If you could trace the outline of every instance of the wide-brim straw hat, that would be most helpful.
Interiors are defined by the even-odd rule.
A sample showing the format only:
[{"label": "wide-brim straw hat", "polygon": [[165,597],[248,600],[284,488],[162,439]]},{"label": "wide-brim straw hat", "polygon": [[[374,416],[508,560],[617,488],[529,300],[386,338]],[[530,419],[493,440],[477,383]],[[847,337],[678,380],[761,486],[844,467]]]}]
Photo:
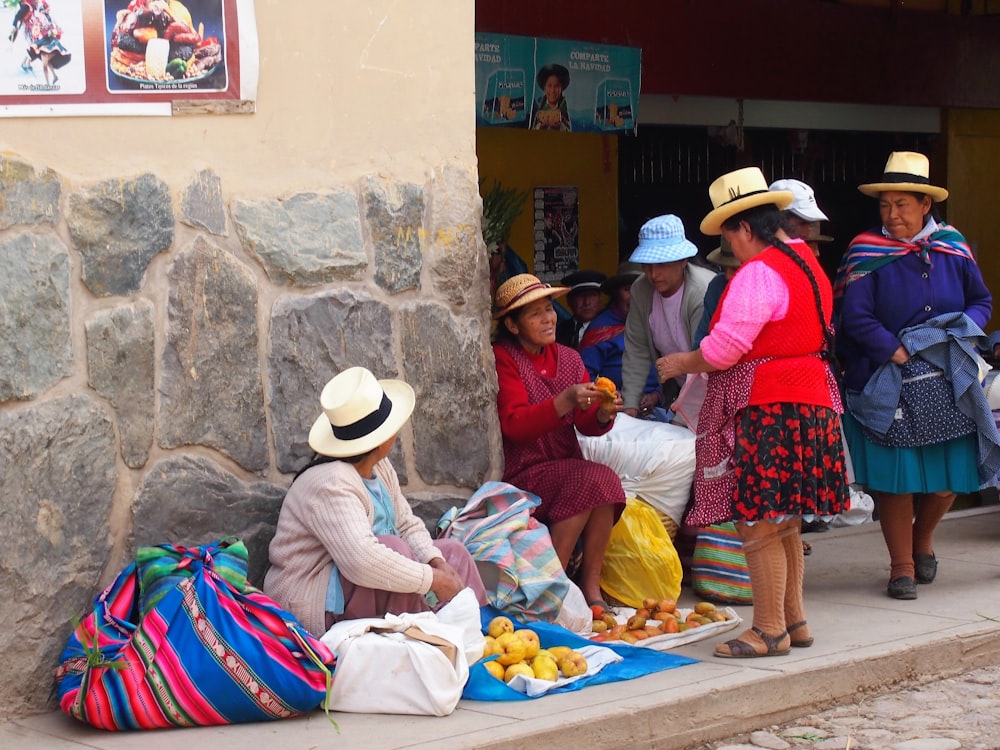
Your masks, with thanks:
[{"label": "wide-brim straw hat", "polygon": [[794,199],[792,191],[770,190],[762,171],[757,167],[747,167],[722,175],[709,186],[709,195],[713,208],[701,222],[700,229],[705,235],[721,235],[721,225],[731,217],[754,207],[771,204],[782,210],[788,207]]},{"label": "wide-brim straw hat", "polygon": [[405,425],[414,408],[415,396],[412,387],[403,381],[390,379],[378,380],[364,367],[352,367],[340,373],[328,382],[321,392],[320,401],[323,412],[315,421],[309,433],[309,445],[318,454],[338,458],[362,455],[376,448],[395,435]]},{"label": "wide-brim straw hat", "polygon": [[949,194],[947,189],[929,184],[929,161],[926,155],[916,152],[891,152],[887,161],[881,181],[859,185],[858,190],[868,196],[878,198],[883,191],[917,192],[929,195],[934,201],[939,202],[946,200]]},{"label": "wide-brim straw hat", "polygon": [[493,315],[494,320],[500,319],[514,310],[543,298],[560,296],[570,291],[569,287],[553,286],[543,282],[532,274],[520,274],[512,277],[500,285],[495,294],[495,311]]},{"label": "wide-brim straw hat", "polygon": [[720,243],[720,246],[710,252],[707,256],[707,261],[715,265],[733,268],[738,268],[741,264],[740,260],[734,255],[732,248],[729,242],[723,238]]}]

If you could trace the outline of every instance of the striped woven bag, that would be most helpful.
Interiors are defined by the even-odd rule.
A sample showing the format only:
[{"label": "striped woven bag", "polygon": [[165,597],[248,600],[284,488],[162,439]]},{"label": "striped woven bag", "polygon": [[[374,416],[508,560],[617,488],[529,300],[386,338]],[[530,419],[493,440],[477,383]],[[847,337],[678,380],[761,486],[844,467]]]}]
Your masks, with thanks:
[{"label": "striped woven bag", "polygon": [[698,529],[691,564],[692,590],[704,599],[720,603],[739,604],[752,604],[752,590],[741,538],[733,522],[727,522]]},{"label": "striped woven bag", "polygon": [[[337,657],[319,640],[306,631],[294,616],[245,582],[246,550],[242,543],[226,540],[209,545],[189,548],[171,545],[143,549],[138,556],[143,565],[130,564],[95,601],[94,609],[75,627],[63,652],[55,675],[60,708],[67,714],[101,729],[114,730],[213,725],[278,719],[297,715],[320,707],[328,692]],[[216,571],[216,556],[222,556],[227,577],[244,584],[238,586]]]}]

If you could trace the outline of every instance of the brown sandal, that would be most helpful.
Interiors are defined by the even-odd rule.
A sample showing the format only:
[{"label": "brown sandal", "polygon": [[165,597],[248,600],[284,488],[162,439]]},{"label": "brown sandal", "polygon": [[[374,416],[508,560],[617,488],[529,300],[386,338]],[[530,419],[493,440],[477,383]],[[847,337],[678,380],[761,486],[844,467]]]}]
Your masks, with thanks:
[{"label": "brown sandal", "polygon": [[[790,646],[794,647],[803,648],[809,647],[814,644],[814,639],[811,635],[804,639],[796,641],[792,638]],[[807,626],[807,621],[803,620],[790,625],[787,627],[787,631],[790,636],[796,630]]]},{"label": "brown sandal", "polygon": [[[716,648],[714,655],[721,658],[750,658],[787,655],[790,651],[789,646],[779,650],[780,643],[789,635],[786,631],[777,636],[769,636],[754,625],[751,629],[763,642],[768,650],[762,654],[753,645],[738,638],[730,640]],[[728,652],[720,651],[724,648],[729,648]]]}]

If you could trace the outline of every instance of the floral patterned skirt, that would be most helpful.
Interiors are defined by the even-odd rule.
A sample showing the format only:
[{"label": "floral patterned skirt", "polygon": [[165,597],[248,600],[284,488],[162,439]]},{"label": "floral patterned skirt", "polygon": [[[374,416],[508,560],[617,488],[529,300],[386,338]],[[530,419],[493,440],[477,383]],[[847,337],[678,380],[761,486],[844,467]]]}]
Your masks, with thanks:
[{"label": "floral patterned skirt", "polygon": [[849,508],[848,486],[838,414],[830,408],[807,404],[775,403],[749,406],[737,417],[735,448],[732,459],[736,480],[734,496],[734,520],[751,522],[793,516],[831,516]]}]

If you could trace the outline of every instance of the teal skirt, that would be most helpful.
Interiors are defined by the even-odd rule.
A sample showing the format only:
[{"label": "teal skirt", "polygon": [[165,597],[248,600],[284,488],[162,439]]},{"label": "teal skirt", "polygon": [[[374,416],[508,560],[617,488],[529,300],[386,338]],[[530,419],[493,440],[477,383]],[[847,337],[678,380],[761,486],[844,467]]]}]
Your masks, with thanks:
[{"label": "teal skirt", "polygon": [[902,448],[878,445],[867,438],[861,426],[846,409],[843,415],[844,432],[854,468],[857,483],[864,485],[870,491],[878,491],[895,494],[920,493],[951,491],[958,493],[971,493],[979,490],[977,433],[972,433],[942,443],[926,446]]}]

